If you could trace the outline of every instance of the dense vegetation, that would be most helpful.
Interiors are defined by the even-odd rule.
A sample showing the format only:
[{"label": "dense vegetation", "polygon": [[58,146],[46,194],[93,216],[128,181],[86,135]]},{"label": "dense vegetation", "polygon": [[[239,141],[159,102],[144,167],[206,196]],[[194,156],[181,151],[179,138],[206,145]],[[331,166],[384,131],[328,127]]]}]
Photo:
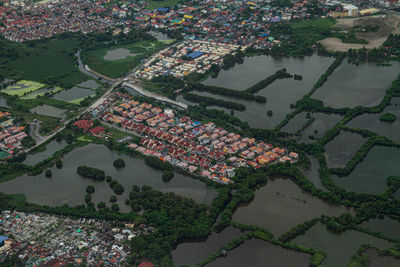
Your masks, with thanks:
[{"label": "dense vegetation", "polygon": [[229,109],[240,111],[244,111],[246,108],[243,104],[227,101],[219,99],[215,99],[211,97],[203,96],[198,95],[190,93],[187,93],[183,95],[184,99],[185,99],[191,102],[200,103],[200,105],[209,106],[217,106]]},{"label": "dense vegetation", "polygon": [[113,165],[114,167],[119,169],[125,167],[125,161],[123,159],[120,158],[116,159],[113,163]]},{"label": "dense vegetation", "polygon": [[391,113],[384,113],[386,114],[381,115],[379,119],[380,119],[380,121],[390,122],[394,122],[397,118],[396,115],[395,115]]},{"label": "dense vegetation", "polygon": [[277,71],[273,74],[264,79],[252,86],[246,89],[245,91],[250,93],[252,94],[256,93],[260,90],[266,87],[275,81],[275,80],[280,79],[289,78],[293,76],[287,72],[285,68],[284,68]]},{"label": "dense vegetation", "polygon": [[90,178],[94,180],[101,181],[105,179],[105,175],[104,171],[99,169],[86,166],[79,166],[77,169],[77,173],[82,176],[85,177]]}]

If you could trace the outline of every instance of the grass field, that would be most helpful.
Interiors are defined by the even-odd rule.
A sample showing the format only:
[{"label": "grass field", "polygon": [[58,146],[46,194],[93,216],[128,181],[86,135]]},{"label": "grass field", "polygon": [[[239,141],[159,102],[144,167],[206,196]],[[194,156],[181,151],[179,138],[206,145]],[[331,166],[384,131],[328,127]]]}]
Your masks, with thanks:
[{"label": "grass field", "polygon": [[172,7],[176,5],[181,1],[179,0],[167,0],[159,1],[149,0],[151,1],[146,1],[150,3],[150,6],[149,4],[148,9],[153,9],[159,7]]},{"label": "grass field", "polygon": [[36,91],[44,87],[45,85],[41,83],[32,81],[24,80],[22,80],[13,85],[8,86],[5,90],[1,90],[1,92],[9,95],[22,97],[23,96]]},{"label": "grass field", "polygon": [[328,19],[318,18],[319,19],[307,20],[301,20],[297,21],[290,25],[293,31],[293,34],[297,37],[315,41],[320,40],[324,38],[329,35],[330,29],[335,23],[336,22],[332,19]]},{"label": "grass field", "polygon": [[[158,42],[143,41],[135,43],[124,45],[113,46],[89,51],[83,55],[84,61],[89,67],[98,72],[112,78],[117,78],[130,71],[138,65],[140,64],[141,60],[148,57],[153,54],[157,51],[165,47],[165,44]],[[124,59],[110,60],[105,60],[104,57],[107,53],[107,51],[111,51],[119,48],[124,48],[130,51],[130,53],[137,55],[133,56],[128,56]]]},{"label": "grass field", "polygon": [[0,40],[0,71],[5,77],[18,80],[23,79],[38,81],[45,83],[51,81],[63,88],[68,88],[87,79],[87,76],[80,72],[76,65],[76,61],[74,55],[79,48],[79,40],[74,38],[59,40],[53,40],[33,45],[26,43],[15,43],[4,40]]}]

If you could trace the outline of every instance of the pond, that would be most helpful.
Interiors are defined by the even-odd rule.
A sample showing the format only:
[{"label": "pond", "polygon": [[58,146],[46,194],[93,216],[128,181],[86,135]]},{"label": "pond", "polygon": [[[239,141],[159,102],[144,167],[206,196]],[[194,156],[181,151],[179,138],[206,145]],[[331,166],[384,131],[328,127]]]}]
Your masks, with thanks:
[{"label": "pond", "polygon": [[[378,114],[364,114],[353,119],[349,122],[346,126],[353,128],[367,129],[374,132],[378,134],[386,137],[396,142],[400,142],[400,98],[392,98],[391,105],[387,106],[383,112]],[[379,119],[381,115],[387,113],[387,112],[391,113],[397,116],[397,118],[393,123],[380,121]]]},{"label": "pond", "polygon": [[379,218],[375,219],[371,219],[368,221],[361,224],[360,226],[366,228],[370,229],[370,230],[375,232],[379,232],[389,237],[393,238],[400,239],[400,222],[389,217],[384,217],[383,219],[379,219]]},{"label": "pond", "polygon": [[381,194],[386,190],[387,184],[387,177],[391,175],[399,175],[400,171],[400,166],[399,162],[400,158],[400,149],[393,147],[374,146],[363,161],[357,165],[350,175],[343,177],[331,176],[332,180],[339,186],[346,190],[360,193],[377,194]]},{"label": "pond", "polygon": [[66,110],[64,109],[62,109],[48,105],[44,104],[44,105],[34,107],[29,111],[34,114],[36,113],[37,114],[45,115],[58,118],[64,118],[65,116],[65,114],[64,114]]},{"label": "pond", "polygon": [[40,89],[31,93],[30,93],[23,97],[25,99],[33,99],[40,95],[46,94],[46,93],[51,92],[56,89],[54,88],[42,88],[44,89]]},{"label": "pond", "polygon": [[292,134],[294,134],[302,128],[308,120],[307,117],[307,113],[305,112],[301,112],[294,117],[283,127],[281,129],[282,132],[286,132]]},{"label": "pond", "polygon": [[[297,81],[292,78],[276,80],[270,85],[257,93],[267,98],[267,103],[261,103],[222,96],[208,95],[215,98],[240,103],[246,106],[246,111],[240,112],[235,111],[235,116],[248,123],[252,128],[273,128],[289,114],[292,110],[289,106],[303,97],[306,93],[310,91],[314,84],[334,60],[332,58],[322,57],[314,55],[301,58],[262,56],[246,57],[243,64],[238,64],[228,70],[222,70],[217,78],[210,78],[205,81],[204,84],[224,87],[239,90],[244,90],[249,87],[271,75],[279,69],[286,68],[289,73],[294,74],[299,74],[303,76],[302,81]],[[273,115],[269,117],[266,112],[273,110]]]},{"label": "pond", "polygon": [[305,234],[294,239],[292,242],[303,246],[323,251],[327,253],[327,256],[322,265],[329,267],[346,266],[349,262],[351,258],[362,245],[367,244],[385,249],[392,247],[395,245],[387,241],[367,234],[352,230],[337,234],[331,232],[326,229],[326,226],[321,223],[318,223],[305,233]]},{"label": "pond", "polygon": [[119,60],[124,59],[128,57],[133,57],[137,55],[130,52],[128,49],[124,48],[119,48],[112,50],[108,50],[105,56],[104,55],[104,60],[111,60],[109,61],[115,60]]},{"label": "pond", "polygon": [[365,63],[357,66],[344,61],[341,65],[336,68],[322,87],[317,90],[312,96],[314,98],[323,101],[326,106],[337,108],[342,108],[346,107],[353,108],[360,105],[369,107],[378,105],[383,98],[387,90],[396,78],[399,72],[399,64],[394,61],[392,66],[384,67],[371,63]]},{"label": "pond", "polygon": [[368,249],[366,253],[370,261],[370,267],[396,267],[400,266],[400,260],[393,257],[386,256],[380,255],[379,254],[376,250],[372,249]]},{"label": "pond", "polygon": [[58,142],[54,140],[52,141],[46,145],[46,150],[44,151],[33,154],[27,154],[27,158],[22,162],[27,165],[32,166],[50,157],[56,152],[62,149],[68,145],[65,141]]},{"label": "pond", "polygon": [[5,98],[0,97],[0,107],[9,108],[9,106],[8,106]]},{"label": "pond", "polygon": [[[110,175],[124,186],[125,191],[121,196],[117,196],[119,206],[123,212],[128,212],[130,208],[123,203],[127,198],[133,184],[140,186],[145,185],[150,185],[155,189],[164,192],[173,192],[179,195],[192,198],[198,202],[209,204],[217,194],[215,190],[209,188],[200,181],[176,173],[172,180],[167,183],[162,182],[161,177],[161,172],[146,165],[142,159],[130,157],[126,155],[119,155],[115,152],[102,145],[91,144],[76,149],[62,158],[63,168],[59,169],[55,167],[51,168],[53,174],[53,178],[46,178],[43,173],[34,177],[26,175],[19,177],[1,184],[0,191],[12,194],[25,194],[29,202],[46,205],[57,206],[65,204],[72,205],[83,204],[85,192],[87,185],[95,185],[95,192],[92,197],[92,201],[95,203],[102,201],[109,205],[109,197],[114,194],[106,181],[98,182],[82,177],[76,172],[78,166],[84,165],[101,169],[105,171],[106,175]],[[122,169],[117,169],[113,167],[113,161],[118,158],[122,158],[126,163],[126,167]]]},{"label": "pond", "polygon": [[94,80],[88,80],[83,82],[82,82],[76,86],[92,89],[95,89],[99,87],[99,84]]},{"label": "pond", "polygon": [[216,252],[223,246],[228,244],[235,239],[243,235],[243,233],[238,229],[233,227],[229,227],[218,233],[211,233],[208,237],[195,239],[181,243],[177,247],[176,249],[172,251],[172,258],[176,266],[185,265],[194,265],[208,257],[210,255]]},{"label": "pond", "polygon": [[[298,141],[302,143],[308,143],[315,142],[316,140],[321,138],[326,132],[332,128],[338,123],[342,120],[342,116],[335,114],[315,113],[311,113],[311,117],[315,120],[307,127],[301,132],[301,137]],[[313,139],[310,138],[312,135]]]},{"label": "pond", "polygon": [[71,101],[83,98],[90,96],[95,95],[95,93],[94,91],[89,89],[85,89],[74,86],[75,87],[69,88],[71,89],[64,90],[54,95],[53,99],[54,98],[58,100],[65,101]]},{"label": "pond", "polygon": [[305,267],[309,266],[309,262],[311,258],[311,255],[280,247],[270,243],[257,239],[250,239],[252,240],[247,240],[240,246],[228,252],[227,256],[218,258],[214,261],[204,266],[207,267],[219,267],[223,266],[236,267],[245,267],[243,266],[260,267],[270,266],[279,267],[285,267],[290,266]]},{"label": "pond", "polygon": [[367,139],[356,133],[345,131],[341,131],[334,139],[328,142],[325,146],[325,154],[327,161],[327,166],[330,168],[345,167],[348,161],[350,161],[356,153],[362,146]]},{"label": "pond", "polygon": [[308,155],[307,155],[310,160],[311,164],[311,165],[310,169],[306,170],[301,169],[301,171],[308,179],[308,180],[312,182],[316,188],[320,189],[323,191],[328,191],[323,185],[319,174],[320,166],[319,162],[315,157]]},{"label": "pond", "polygon": [[270,179],[267,184],[256,191],[254,200],[248,204],[238,208],[234,214],[232,220],[241,223],[251,225],[255,225],[263,227],[272,233],[276,237],[286,232],[296,225],[324,214],[328,216],[337,216],[345,212],[353,212],[342,206],[332,205],[319,199],[306,192],[301,189],[289,179]]}]

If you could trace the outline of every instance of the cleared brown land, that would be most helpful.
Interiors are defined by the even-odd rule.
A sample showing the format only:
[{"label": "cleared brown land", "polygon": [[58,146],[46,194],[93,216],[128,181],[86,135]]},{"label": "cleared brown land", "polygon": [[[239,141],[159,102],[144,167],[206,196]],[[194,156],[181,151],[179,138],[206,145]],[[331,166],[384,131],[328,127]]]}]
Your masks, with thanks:
[{"label": "cleared brown land", "polygon": [[373,32],[355,33],[356,37],[362,39],[366,40],[369,44],[358,44],[344,43],[338,38],[327,38],[320,41],[320,42],[327,50],[332,51],[346,51],[349,49],[360,49],[364,47],[368,49],[376,48],[381,46],[387,38],[389,34],[400,34],[400,17],[395,15],[378,15],[380,16],[375,16],[359,18],[339,19],[335,20],[338,22],[333,26],[336,28],[340,28],[344,30],[349,30],[355,26],[378,25],[379,27],[378,32]]}]

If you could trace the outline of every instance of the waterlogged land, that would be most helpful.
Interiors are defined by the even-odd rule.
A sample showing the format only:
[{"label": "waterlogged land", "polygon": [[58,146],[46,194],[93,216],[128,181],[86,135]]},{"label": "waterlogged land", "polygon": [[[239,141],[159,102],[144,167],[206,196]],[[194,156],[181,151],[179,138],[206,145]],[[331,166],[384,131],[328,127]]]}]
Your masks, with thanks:
[{"label": "waterlogged land", "polygon": [[[314,55],[302,58],[282,57],[262,56],[246,57],[243,64],[238,64],[232,68],[226,71],[222,70],[216,79],[210,78],[204,82],[204,84],[224,87],[239,90],[244,90],[249,87],[271,75],[280,69],[286,68],[288,73],[302,75],[303,79],[298,81],[292,78],[277,80],[259,92],[256,94],[267,97],[267,103],[260,103],[227,97],[217,96],[205,93],[215,98],[239,103],[246,106],[246,111],[240,112],[235,112],[235,116],[248,123],[252,128],[274,128],[285,116],[291,112],[290,104],[293,104],[310,91],[314,84],[325,71],[332,62],[333,58],[323,57]],[[267,116],[268,110],[273,110],[273,116]],[[198,92],[194,92],[203,95],[205,94]]]},{"label": "waterlogged land", "polygon": [[65,117],[65,114],[64,114],[66,110],[47,105],[42,105],[31,109],[30,112],[33,113],[50,116],[53,117],[60,118]]},{"label": "waterlogged land", "polygon": [[[54,206],[60,206],[64,204],[72,205],[83,204],[86,187],[89,185],[95,185],[95,192],[92,197],[93,204],[102,201],[109,204],[109,197],[114,194],[106,181],[99,182],[95,182],[89,179],[81,177],[76,171],[78,166],[84,165],[98,168],[104,170],[106,174],[111,176],[124,186],[125,191],[122,195],[117,197],[119,206],[123,212],[129,212],[129,207],[123,203],[128,197],[129,192],[134,184],[139,186],[146,185],[150,185],[155,189],[164,192],[173,192],[179,195],[191,198],[199,202],[206,203],[210,203],[216,195],[216,191],[212,189],[208,189],[206,185],[199,181],[176,173],[172,180],[167,183],[162,182],[161,176],[161,172],[147,166],[142,159],[134,158],[124,155],[119,155],[102,145],[89,144],[87,146],[76,149],[62,158],[63,168],[59,169],[55,167],[51,168],[53,174],[52,178],[45,177],[44,173],[34,177],[25,175],[1,184],[0,191],[9,194],[26,194],[28,202]],[[120,169],[116,169],[113,165],[113,161],[119,157],[125,160],[127,167]]]},{"label": "waterlogged land", "polygon": [[325,225],[318,223],[309,230],[303,235],[296,238],[292,242],[303,246],[316,249],[321,250],[327,253],[327,258],[324,260],[323,265],[329,267],[346,266],[354,254],[359,249],[361,245],[368,244],[379,248],[386,249],[394,246],[395,244],[379,238],[353,230],[344,232],[339,235],[331,232],[327,230]]},{"label": "waterlogged land", "polygon": [[312,182],[316,188],[320,189],[324,191],[327,191],[327,189],[323,186],[322,181],[321,181],[319,172],[320,170],[320,166],[319,162],[316,158],[312,156],[308,156],[310,160],[311,166],[308,170],[301,170],[304,175],[308,178],[308,180]]},{"label": "waterlogged land", "polygon": [[[386,107],[384,111],[380,113],[374,114],[364,114],[355,118],[349,122],[346,126],[353,128],[367,129],[376,133],[379,135],[384,136],[396,142],[400,142],[400,98],[393,98],[390,105]],[[386,113],[390,113],[396,115],[397,119],[393,122],[388,122],[380,121],[380,117]]]},{"label": "waterlogged land", "polygon": [[393,61],[392,66],[378,66],[373,63],[366,63],[359,65],[350,64],[344,61],[333,73],[325,84],[312,95],[313,98],[323,101],[325,105],[336,108],[341,108],[348,107],[353,108],[359,105],[369,107],[374,106],[379,104],[383,98],[387,89],[390,88],[392,81],[395,80],[399,72],[399,64]]},{"label": "waterlogged land", "polygon": [[55,140],[52,141],[46,145],[46,150],[41,152],[39,152],[32,154],[28,154],[26,158],[23,162],[23,163],[27,165],[32,166],[50,157],[56,152],[64,148],[67,144],[65,141],[58,142]]},{"label": "waterlogged land", "polygon": [[187,265],[193,265],[203,260],[218,250],[243,234],[238,228],[229,227],[218,233],[213,233],[205,238],[195,239],[184,242],[178,245],[176,249],[172,253],[172,258],[176,266]]},{"label": "waterlogged land", "polygon": [[393,257],[386,256],[380,255],[379,254],[376,250],[372,249],[368,249],[370,250],[367,250],[366,255],[368,256],[370,263],[370,267],[396,267],[400,266],[400,260]]},{"label": "waterlogged land", "polygon": [[304,267],[309,265],[311,255],[301,253],[283,248],[258,239],[246,240],[242,245],[241,245],[233,250],[229,251],[227,257],[222,257],[204,266],[209,267],[231,266],[233,267],[252,266],[256,267],[271,266],[278,267],[295,266]]},{"label": "waterlogged land", "polygon": [[306,127],[301,133],[301,136],[298,142],[303,143],[309,143],[314,142],[320,138],[329,130],[337,124],[342,118],[340,115],[335,114],[315,113],[311,113],[311,117],[314,119],[311,124]]},{"label": "waterlogged land", "polygon": [[255,192],[255,197],[253,201],[247,205],[238,208],[234,214],[232,219],[237,222],[249,225],[256,225],[264,228],[271,232],[276,237],[286,232],[296,225],[313,218],[318,217],[323,214],[330,216],[337,216],[345,212],[352,211],[337,205],[331,205],[303,191],[289,179],[270,179],[267,184]]},{"label": "waterlogged land", "polygon": [[361,147],[366,140],[360,134],[344,131],[343,131],[331,141],[326,144],[325,147],[326,152],[325,153],[326,158],[328,167],[333,168],[340,167],[344,167],[348,161],[352,159],[355,154]]},{"label": "waterlogged land", "polygon": [[86,97],[95,95],[95,91],[89,89],[85,89],[78,87],[75,86],[71,88],[66,90],[61,91],[61,92],[54,95],[54,99],[70,102],[85,98]]},{"label": "waterlogged land", "polygon": [[333,181],[339,186],[348,191],[352,191],[361,193],[376,194],[382,194],[386,189],[387,177],[393,175],[398,175],[400,171],[400,166],[398,163],[400,159],[400,149],[391,147],[374,146],[363,161],[357,165],[350,175],[343,177],[332,176]]},{"label": "waterlogged land", "polygon": [[400,230],[399,232],[400,226],[400,221],[393,219],[389,217],[385,217],[382,219],[378,219],[380,218],[374,219],[370,219],[369,221],[365,222],[359,226],[364,227],[374,232],[379,232],[389,237],[395,238],[396,239],[400,239]]}]

